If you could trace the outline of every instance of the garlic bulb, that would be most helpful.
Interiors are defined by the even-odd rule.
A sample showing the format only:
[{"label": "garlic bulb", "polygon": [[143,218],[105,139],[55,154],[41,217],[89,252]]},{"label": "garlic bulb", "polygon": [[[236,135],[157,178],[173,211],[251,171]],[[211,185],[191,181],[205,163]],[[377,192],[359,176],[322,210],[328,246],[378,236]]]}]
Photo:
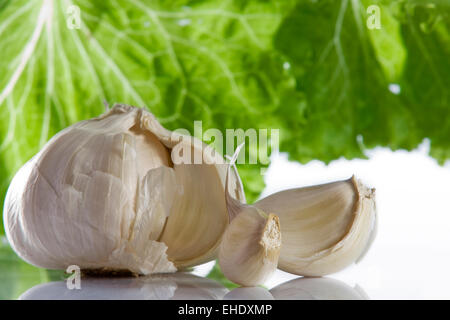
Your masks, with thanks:
[{"label": "garlic bulb", "polygon": [[[256,286],[262,284],[275,271],[277,267],[281,244],[281,238],[279,221],[277,216],[271,213],[267,214],[256,207],[250,205],[246,205],[231,197],[228,188],[226,187],[226,201],[231,223],[226,230],[223,237],[219,252],[219,263],[222,271],[227,278],[236,283],[245,286]],[[229,164],[228,175],[232,165],[233,165],[242,146],[241,144],[237,149]],[[228,176],[227,174],[226,186],[228,185]]]},{"label": "garlic bulb", "polygon": [[[54,136],[41,151],[25,164],[14,177],[6,195],[4,215],[6,234],[11,245],[21,258],[34,265],[52,269],[65,269],[74,263],[82,269],[127,270],[140,274],[146,274],[175,271],[180,267],[195,265],[214,258],[228,219],[224,196],[226,167],[221,157],[202,152],[204,144],[193,138],[188,138],[167,130],[160,125],[152,114],[142,109],[124,105],[117,105],[99,117],[74,124]],[[206,164],[178,163],[178,154],[193,149],[202,156]],[[244,199],[239,178],[234,174],[229,178],[236,198]]]},{"label": "garlic bulb", "polygon": [[321,276],[339,271],[352,263],[361,259],[370,246],[376,234],[376,221],[375,190],[366,187],[353,176],[352,179],[314,186],[287,190],[276,193],[258,201],[254,205],[264,211],[276,213],[280,219],[282,238],[282,246],[278,266],[281,270],[304,276]]}]

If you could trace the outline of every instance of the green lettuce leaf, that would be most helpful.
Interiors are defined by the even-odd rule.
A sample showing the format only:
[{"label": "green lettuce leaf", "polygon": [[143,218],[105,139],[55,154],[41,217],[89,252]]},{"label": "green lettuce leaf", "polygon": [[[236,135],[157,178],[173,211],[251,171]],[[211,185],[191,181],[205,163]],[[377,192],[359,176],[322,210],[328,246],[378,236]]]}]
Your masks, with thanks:
[{"label": "green lettuce leaf", "polygon": [[[186,128],[193,132],[193,120],[203,120],[203,129],[217,128],[224,132],[228,128],[280,129],[281,151],[288,152],[291,159],[305,162],[314,159],[329,161],[343,156],[347,158],[364,157],[364,149],[380,145],[392,148],[412,149],[426,137],[431,140],[431,154],[442,163],[450,157],[449,75],[450,65],[449,5],[447,1],[361,1],[357,0],[289,1],[144,1],[136,0],[96,1],[17,0],[0,2],[0,147],[0,198],[2,202],[11,179],[20,166],[37,152],[56,132],[78,121],[96,116],[103,112],[103,103],[121,102],[149,108],[168,129]],[[239,165],[248,201],[253,201],[264,188],[262,165]],[[373,4],[380,6],[381,29],[366,28],[367,7]],[[72,28],[76,9],[80,11],[80,28]]]},{"label": "green lettuce leaf", "polygon": [[240,286],[231,281],[227,279],[221,270],[218,262],[216,260],[216,262],[212,270],[208,273],[207,278],[217,281],[230,290],[238,287]]},{"label": "green lettuce leaf", "polygon": [[[57,1],[48,0],[34,1],[2,1],[0,8],[0,46],[2,53],[0,64],[0,197],[2,202],[9,182],[20,166],[37,152],[51,136],[63,128],[78,121],[99,115],[104,110],[103,101],[111,103],[120,102],[148,108],[170,129],[185,128],[193,131],[193,120],[203,120],[203,130],[210,128],[266,128],[275,122],[268,116],[277,108],[286,80],[279,55],[272,49],[272,37],[290,5],[259,1],[251,1],[247,3],[232,2],[218,6],[216,2],[180,1],[170,4],[166,1]],[[257,165],[243,171],[257,173],[250,176],[252,183],[246,189],[249,199],[255,198],[264,185]],[[80,29],[71,29],[73,6],[78,6],[80,14]]]},{"label": "green lettuce leaf", "polygon": [[45,269],[34,267],[26,263],[17,256],[8,244],[7,245],[1,237],[0,238],[0,300],[12,299],[16,299],[24,292],[32,287],[41,283],[50,281],[49,275]]},{"label": "green lettuce leaf", "polygon": [[[291,159],[305,162],[315,158],[328,162],[342,156],[347,158],[364,157],[364,149],[382,145],[395,149],[403,148],[409,150],[415,147],[426,137],[431,140],[431,154],[442,163],[449,158],[450,110],[450,76],[450,3],[445,1],[330,1],[300,1],[283,21],[274,37],[274,46],[277,51],[283,53],[290,63],[296,82],[296,91],[305,97],[301,108],[290,107],[289,111],[298,110],[297,114],[286,118],[289,137],[283,141],[281,149],[287,151]],[[381,29],[370,29],[365,25],[369,15],[366,10],[370,4],[380,7]]]}]

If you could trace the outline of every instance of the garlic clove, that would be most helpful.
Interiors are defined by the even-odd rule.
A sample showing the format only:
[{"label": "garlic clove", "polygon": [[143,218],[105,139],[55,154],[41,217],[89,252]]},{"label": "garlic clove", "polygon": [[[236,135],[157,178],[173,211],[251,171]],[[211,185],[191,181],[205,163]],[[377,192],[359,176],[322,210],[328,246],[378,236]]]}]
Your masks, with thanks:
[{"label": "garlic clove", "polygon": [[[140,126],[155,134],[162,143],[169,149],[178,185],[182,193],[172,199],[173,205],[162,233],[158,240],[168,245],[168,258],[180,269],[187,268],[210,261],[216,258],[221,238],[228,222],[228,215],[225,202],[223,198],[227,168],[223,158],[216,152],[211,152],[210,147],[195,137],[181,135],[163,128],[149,112],[143,112],[140,116]],[[230,187],[234,188],[233,197],[244,202],[245,197],[240,179],[236,171],[230,174]],[[179,163],[180,157],[185,163]]]},{"label": "garlic clove", "polygon": [[179,184],[183,186],[183,195],[174,200],[173,208],[161,237],[159,240],[163,242],[169,247],[168,252],[169,257],[176,264],[178,268],[184,268],[200,264],[214,259],[219,242],[228,222],[223,195],[223,187],[219,178],[216,168],[210,165],[180,165],[175,168],[176,175],[179,180]]},{"label": "garlic clove", "polygon": [[230,218],[230,224],[227,228],[223,236],[219,252],[219,264],[223,273],[227,278],[236,283],[245,286],[255,286],[261,284],[270,277],[277,267],[281,244],[280,226],[278,217],[273,214],[267,214],[254,206],[242,204],[230,195],[228,183],[228,176],[231,172],[230,168],[234,165],[240,150],[243,145],[240,145],[231,159],[227,174],[225,198],[227,203],[227,207]]},{"label": "garlic clove", "polygon": [[247,208],[235,217],[230,224],[224,234],[220,248],[219,255],[219,262],[221,270],[227,278],[236,283],[245,286],[256,286],[265,282],[273,273],[276,270],[281,246],[281,238],[279,221],[277,216],[273,214],[263,215],[254,208]]},{"label": "garlic clove", "polygon": [[[168,246],[168,255],[170,260],[174,262],[177,268],[186,268],[207,262],[216,258],[221,238],[229,222],[224,195],[226,166],[222,158],[213,158],[205,152],[205,144],[191,138],[182,140],[171,152],[176,152],[182,147],[185,153],[189,149],[192,157],[191,162],[194,162],[194,157],[203,158],[203,164],[175,164],[174,168],[178,182],[183,188],[183,195],[175,199],[166,225],[160,240]],[[236,195],[239,199],[243,199],[243,192],[237,175],[233,174],[230,179],[237,191]]]},{"label": "garlic clove", "polygon": [[351,179],[315,186],[287,190],[276,193],[256,202],[255,206],[265,211],[274,212],[279,216],[281,224],[281,231],[283,235],[282,246],[278,267],[284,271],[305,276],[320,276],[336,272],[346,267],[360,258],[370,245],[371,238],[375,235],[376,216],[375,199],[375,191],[366,187],[353,176]]}]

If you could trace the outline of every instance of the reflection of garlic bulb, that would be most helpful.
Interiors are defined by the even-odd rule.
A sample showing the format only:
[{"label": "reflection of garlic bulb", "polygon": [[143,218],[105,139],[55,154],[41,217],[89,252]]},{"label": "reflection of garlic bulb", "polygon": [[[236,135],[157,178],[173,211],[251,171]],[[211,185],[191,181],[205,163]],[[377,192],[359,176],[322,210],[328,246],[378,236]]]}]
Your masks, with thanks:
[{"label": "reflection of garlic bulb", "polygon": [[156,275],[145,277],[119,278],[82,278],[81,290],[68,290],[66,281],[52,282],[38,285],[28,290],[19,297],[20,300],[127,300],[220,300],[228,293],[227,289],[217,282],[213,280],[184,273],[177,273],[173,274]]},{"label": "reflection of garlic bulb", "polygon": [[[124,105],[117,105],[111,110],[97,118],[80,122],[62,131],[50,140],[41,151],[22,167],[13,179],[5,201],[5,227],[8,239],[15,251],[26,261],[37,266],[53,269],[64,269],[69,265],[76,264],[83,269],[128,270],[141,274],[176,271],[180,267],[187,267],[214,259],[222,235],[228,223],[224,194],[226,167],[221,157],[203,152],[203,144],[192,138],[186,139],[163,128],[150,113],[142,109]],[[174,161],[180,150],[189,151],[195,156],[200,155],[207,164],[187,164]],[[233,174],[230,187],[234,190],[233,195],[242,200],[243,194],[239,179]]]}]

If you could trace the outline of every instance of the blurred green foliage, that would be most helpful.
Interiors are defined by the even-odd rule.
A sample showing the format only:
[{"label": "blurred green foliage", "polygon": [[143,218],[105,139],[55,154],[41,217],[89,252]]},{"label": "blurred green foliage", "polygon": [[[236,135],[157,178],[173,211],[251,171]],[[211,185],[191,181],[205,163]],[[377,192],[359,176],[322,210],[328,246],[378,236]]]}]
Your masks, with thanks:
[{"label": "blurred green foliage", "polygon": [[47,270],[35,267],[28,264],[22,260],[17,256],[9,245],[5,242],[3,237],[0,237],[0,300],[12,299],[16,299],[27,290],[36,285],[50,281],[62,280],[65,272],[57,270]]},{"label": "blurred green foliage", "polygon": [[226,278],[222,272],[218,263],[216,262],[212,270],[208,273],[207,278],[209,278],[217,281],[230,290],[238,287],[240,286],[238,285]]},{"label": "blurred green foliage", "polygon": [[[11,178],[21,165],[36,153],[50,137],[63,128],[78,121],[99,115],[103,110],[103,101],[118,102],[148,107],[169,129],[186,128],[193,132],[193,120],[203,120],[203,129],[218,128],[224,132],[226,128],[280,128],[281,151],[287,151],[291,159],[304,162],[317,158],[327,162],[342,156],[347,158],[364,157],[364,149],[380,145],[392,148],[412,149],[426,137],[431,139],[431,154],[442,163],[450,156],[449,86],[450,56],[450,5],[448,1],[323,0],[269,1],[140,1],[19,1],[1,1],[0,10],[0,109],[0,198],[2,202]],[[264,186],[259,164],[240,167],[248,200],[254,201]],[[381,29],[371,29],[366,26],[374,13],[366,10],[371,4],[379,7]],[[80,9],[80,28],[76,28],[73,6]],[[400,92],[396,94],[388,90],[391,84],[398,85]]]}]

